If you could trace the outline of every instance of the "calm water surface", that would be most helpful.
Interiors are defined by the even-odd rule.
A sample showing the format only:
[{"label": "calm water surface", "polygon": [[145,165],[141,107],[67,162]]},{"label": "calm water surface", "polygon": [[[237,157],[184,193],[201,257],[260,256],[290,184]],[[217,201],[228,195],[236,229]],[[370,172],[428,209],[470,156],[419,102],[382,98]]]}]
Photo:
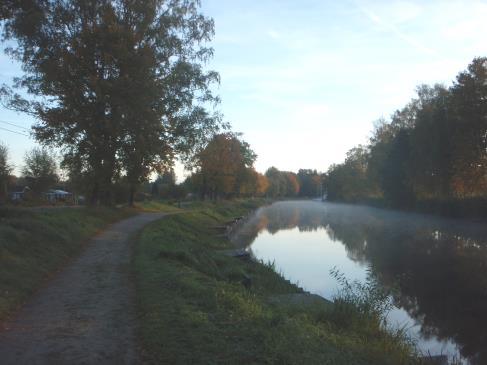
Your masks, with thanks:
[{"label": "calm water surface", "polygon": [[454,220],[409,213],[401,213],[367,207],[307,201],[290,201],[277,203],[259,209],[232,238],[237,245],[248,248],[256,258],[275,263],[276,267],[284,276],[310,292],[332,299],[339,289],[338,283],[330,275],[330,269],[336,268],[351,280],[365,281],[369,274],[387,290],[394,287],[392,297],[395,307],[387,317],[393,325],[407,328],[409,335],[416,339],[420,350],[427,354],[445,354],[462,359],[465,364],[487,364],[487,226],[479,222]]}]

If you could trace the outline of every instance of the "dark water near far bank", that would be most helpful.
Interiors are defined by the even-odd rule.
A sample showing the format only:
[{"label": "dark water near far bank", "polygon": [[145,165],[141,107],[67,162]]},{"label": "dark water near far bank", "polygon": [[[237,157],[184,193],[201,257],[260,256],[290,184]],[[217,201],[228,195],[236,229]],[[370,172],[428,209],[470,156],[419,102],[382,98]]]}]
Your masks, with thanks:
[{"label": "dark water near far bank", "polygon": [[277,269],[287,278],[309,291],[330,299],[338,292],[338,284],[330,275],[330,271],[334,266],[349,279],[363,281],[371,274],[385,289],[395,287],[393,298],[395,307],[388,316],[390,322],[397,326],[405,326],[411,336],[417,340],[418,346],[425,354],[448,354],[452,357],[462,357],[464,363],[487,365],[487,227],[485,223],[440,218],[416,214],[402,213],[360,206],[306,201],[275,202],[272,206],[260,208],[237,233],[233,239],[236,244],[249,248],[256,258],[266,261],[274,261]]}]

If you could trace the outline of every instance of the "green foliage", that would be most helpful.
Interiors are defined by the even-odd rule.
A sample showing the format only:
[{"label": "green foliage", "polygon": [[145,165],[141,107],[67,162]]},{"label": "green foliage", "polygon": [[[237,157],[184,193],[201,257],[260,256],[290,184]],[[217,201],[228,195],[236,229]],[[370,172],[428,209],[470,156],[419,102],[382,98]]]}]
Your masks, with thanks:
[{"label": "green foliage", "polygon": [[141,202],[136,204],[136,208],[140,209],[147,212],[165,212],[170,213],[179,212],[182,210],[181,209],[175,206],[170,204],[169,202],[160,200],[146,200],[148,201]]},{"label": "green foliage", "polygon": [[176,184],[176,177],[174,169],[170,168],[160,174],[154,182],[150,183],[147,182],[144,184],[146,188],[146,192],[151,194],[153,199],[174,199],[181,200],[185,198],[188,193],[187,185],[183,184]]},{"label": "green foliage", "polygon": [[410,175],[408,168],[411,162],[410,151],[411,150],[409,134],[406,130],[400,130],[392,141],[389,151],[382,166],[380,183],[384,196],[393,206],[402,207],[410,207],[414,200],[414,196],[410,180]]},{"label": "green foliage", "polygon": [[39,122],[34,128],[36,139],[41,143],[60,147],[63,154],[63,166],[88,187],[91,202],[112,203],[112,184],[123,175],[130,186],[129,195],[132,204],[136,187],[154,171],[159,172],[173,163],[175,153],[187,162],[222,125],[220,115],[208,112],[219,100],[211,92],[211,85],[219,81],[219,75],[203,66],[212,56],[213,50],[204,45],[214,34],[214,21],[199,14],[199,1],[160,0],[147,2],[138,2],[118,0],[89,2],[82,0],[67,1],[55,0],[51,1],[33,0],[28,2],[8,2],[14,8],[7,12],[2,3],[0,16],[5,19],[2,28],[5,39],[16,41],[8,51],[13,58],[21,62],[25,74],[18,79],[15,86],[24,88],[33,98],[26,100],[6,87],[1,91],[9,99],[9,107],[35,115]]},{"label": "green foliage", "polygon": [[274,197],[278,197],[287,196],[287,183],[285,175],[275,167],[269,167],[265,174],[269,182],[269,186],[267,192],[269,196]]},{"label": "green foliage", "polygon": [[345,162],[340,165],[332,165],[329,169],[326,181],[326,185],[328,192],[328,198],[331,200],[339,200],[353,202],[359,201],[373,192],[374,190],[370,183],[367,175],[368,163],[370,156],[368,149],[362,146],[359,146],[350,150],[347,154]]},{"label": "green foliage", "polygon": [[24,159],[24,165],[22,169],[22,174],[30,188],[36,193],[40,194],[44,192],[49,188],[50,188],[58,181],[57,166],[54,156],[47,150],[36,147],[34,147],[31,151],[27,152]]},{"label": "green foliage", "polygon": [[321,185],[322,183],[320,174],[316,170],[304,169],[300,169],[298,172],[297,177],[300,185],[299,190],[299,195],[305,197],[319,197],[321,192]]},{"label": "green foliage", "polygon": [[265,174],[268,180],[269,184],[267,191],[268,195],[275,198],[280,197],[294,197],[298,196],[305,197],[318,197],[322,191],[322,177],[316,170],[300,169],[297,174],[290,172],[278,170],[276,167],[270,167]]},{"label": "green foliage", "polygon": [[414,208],[423,207],[427,201],[451,201],[485,197],[487,189],[487,126],[485,122],[487,115],[487,58],[475,58],[467,69],[459,74],[452,86],[448,88],[438,85],[431,87],[423,85],[417,88],[417,96],[402,109],[395,112],[389,122],[382,120],[377,124],[369,145],[364,149],[365,162],[358,165],[349,157],[358,155],[356,150],[351,150],[344,163],[332,166],[328,172],[327,181],[328,196],[331,200],[354,201],[366,201],[371,198],[384,198],[389,205],[402,208]]},{"label": "green foliage", "polygon": [[364,318],[374,318],[379,326],[384,323],[388,312],[393,308],[392,298],[389,293],[384,290],[373,276],[369,275],[364,283],[357,281],[349,282],[343,273],[334,268],[330,271],[330,275],[336,279],[340,285],[341,289],[334,299],[335,304],[334,309],[343,316],[343,321],[354,321],[354,315]]}]

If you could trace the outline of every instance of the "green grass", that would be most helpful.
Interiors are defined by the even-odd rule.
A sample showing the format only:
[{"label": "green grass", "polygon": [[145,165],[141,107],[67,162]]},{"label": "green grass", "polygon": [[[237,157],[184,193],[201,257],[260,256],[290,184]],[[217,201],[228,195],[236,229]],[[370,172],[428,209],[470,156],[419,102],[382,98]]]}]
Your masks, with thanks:
[{"label": "green grass", "polygon": [[39,211],[31,211],[15,208],[2,208],[0,212],[0,321],[25,301],[49,276],[80,251],[84,242],[108,224],[133,214],[133,211],[102,208],[80,208],[76,209],[64,208]]},{"label": "green grass", "polygon": [[138,209],[147,212],[159,212],[172,213],[176,212],[181,211],[180,207],[179,209],[176,202],[176,204],[170,204],[169,202],[160,200],[147,200],[145,201],[136,203],[136,209]]},{"label": "green grass", "polygon": [[267,200],[260,198],[253,198],[251,199],[221,200],[216,202],[212,201],[202,201],[198,200],[192,201],[175,201],[154,199],[136,203],[136,209],[147,212],[160,212],[173,213],[191,210],[192,211],[204,211],[208,214],[216,214],[220,217],[227,217],[227,219],[241,216],[246,214],[251,210],[255,209],[265,204]]},{"label": "green grass", "polygon": [[[140,323],[138,331],[144,358],[149,363],[185,364],[189,363],[204,364],[264,363],[275,364],[403,364],[417,363],[413,348],[400,332],[395,333],[384,330],[380,316],[362,310],[346,299],[333,304],[323,303],[302,307],[269,300],[281,294],[300,293],[301,289],[285,280],[274,271],[272,266],[245,261],[223,255],[220,251],[231,247],[224,238],[216,237],[211,227],[246,212],[262,203],[257,201],[242,201],[238,203],[223,202],[219,204],[197,203],[193,208],[198,210],[172,216],[152,224],[142,232],[137,243],[134,261],[137,289],[137,301]],[[252,278],[252,287],[248,290],[241,284],[246,275]]]}]

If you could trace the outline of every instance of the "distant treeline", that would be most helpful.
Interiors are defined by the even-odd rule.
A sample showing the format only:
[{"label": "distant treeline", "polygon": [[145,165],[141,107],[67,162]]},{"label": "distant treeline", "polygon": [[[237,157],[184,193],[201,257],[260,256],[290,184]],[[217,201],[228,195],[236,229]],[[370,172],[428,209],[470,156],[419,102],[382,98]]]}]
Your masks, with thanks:
[{"label": "distant treeline", "polygon": [[248,143],[240,139],[240,135],[228,132],[216,135],[197,157],[194,164],[192,176],[188,177],[184,184],[186,191],[206,199],[213,199],[258,196],[265,196],[274,198],[283,197],[314,197],[319,196],[322,190],[323,175],[314,170],[306,169],[301,169],[296,173],[285,171],[281,171],[274,167],[269,168],[264,174],[257,172],[253,166],[257,156],[251,149]]},{"label": "distant treeline", "polygon": [[397,111],[387,120],[382,119],[377,122],[372,136],[368,145],[361,145],[352,149],[348,153],[344,163],[331,166],[327,174],[326,184],[329,200],[355,202],[379,201],[393,207],[423,210],[454,215],[487,215],[487,100],[487,58],[475,58],[465,71],[460,72],[450,87],[439,85],[429,86],[423,85],[417,88],[417,96],[403,108]]}]

